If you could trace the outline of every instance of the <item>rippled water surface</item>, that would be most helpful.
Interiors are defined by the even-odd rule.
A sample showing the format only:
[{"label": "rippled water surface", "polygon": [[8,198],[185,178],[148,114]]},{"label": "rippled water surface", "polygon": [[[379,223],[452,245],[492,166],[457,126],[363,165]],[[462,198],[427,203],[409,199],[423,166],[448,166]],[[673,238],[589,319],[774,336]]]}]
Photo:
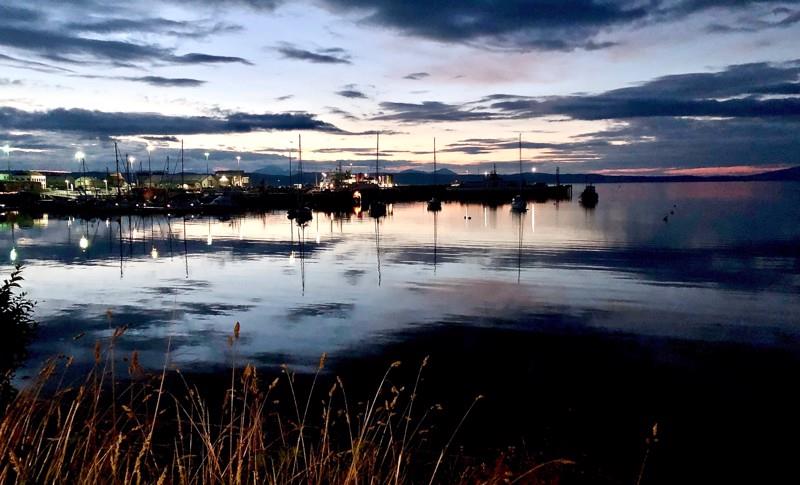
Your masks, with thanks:
[{"label": "rippled water surface", "polygon": [[[175,360],[200,366],[226,363],[226,336],[235,320],[242,322],[245,338],[239,352],[260,363],[306,362],[323,352],[356,354],[378,342],[402,338],[403,332],[447,323],[466,326],[491,325],[499,321],[523,331],[559,325],[575,330],[595,328],[641,335],[672,336],[711,341],[742,341],[753,345],[782,346],[798,343],[800,203],[797,184],[754,183],[605,185],[600,187],[601,202],[595,210],[585,210],[575,202],[535,204],[522,216],[511,213],[508,206],[446,204],[438,215],[427,212],[424,204],[395,204],[379,222],[360,212],[341,216],[317,213],[305,228],[298,228],[280,212],[222,219],[211,217],[124,217],[118,221],[44,218],[19,223],[12,234],[6,226],[2,252],[7,255],[12,244],[25,267],[26,289],[39,303],[37,314],[44,327],[34,349],[38,355],[72,350],[80,356],[83,343],[72,343],[74,334],[107,335],[109,325],[129,324],[128,346],[160,360],[165,336],[171,335]],[[88,249],[80,249],[81,237],[88,239]]]}]

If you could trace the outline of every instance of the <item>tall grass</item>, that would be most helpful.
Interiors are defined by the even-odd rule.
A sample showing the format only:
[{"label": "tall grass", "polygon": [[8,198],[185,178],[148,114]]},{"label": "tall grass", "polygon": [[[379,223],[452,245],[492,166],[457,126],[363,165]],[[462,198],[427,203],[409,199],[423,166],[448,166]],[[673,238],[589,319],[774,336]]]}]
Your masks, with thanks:
[{"label": "tall grass", "polygon": [[[393,386],[391,376],[401,362],[390,365],[370,397],[361,402],[348,399],[344,383],[338,377],[321,389],[326,358],[323,354],[311,379],[299,379],[286,365],[271,382],[263,382],[255,366],[231,367],[230,383],[221,402],[213,404],[200,388],[178,370],[167,370],[168,352],[163,369],[153,374],[142,369],[135,351],[128,359],[128,376],[122,379],[114,374],[114,347],[126,330],[120,326],[105,343],[96,343],[93,368],[75,384],[67,384],[74,361],[67,356],[48,360],[35,380],[19,393],[0,420],[0,483],[16,483],[229,484],[253,483],[292,484],[519,483],[548,483],[561,467],[571,464],[565,460],[527,464],[516,473],[501,459],[490,464],[465,460],[452,450],[480,395],[474,399],[456,427],[442,434],[439,440],[429,438],[440,406],[422,406],[418,393],[427,358],[420,363],[415,380],[408,389]],[[234,354],[241,330],[238,322],[228,340]]]}]

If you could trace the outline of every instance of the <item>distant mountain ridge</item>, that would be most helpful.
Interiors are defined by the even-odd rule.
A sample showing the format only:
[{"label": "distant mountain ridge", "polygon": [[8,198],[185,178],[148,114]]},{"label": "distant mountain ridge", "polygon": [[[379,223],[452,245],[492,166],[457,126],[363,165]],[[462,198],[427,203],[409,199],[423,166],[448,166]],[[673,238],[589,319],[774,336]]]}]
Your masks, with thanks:
[{"label": "distant mountain ridge", "polygon": [[[571,174],[562,174],[558,177],[560,182],[564,184],[603,183],[648,183],[671,182],[728,181],[800,181],[800,166],[749,175],[704,176],[692,175],[661,175],[655,176],[633,175]],[[408,169],[398,172],[387,172],[394,176],[395,183],[403,185],[421,185],[434,183],[433,173],[414,169]],[[459,174],[447,168],[437,170],[435,180],[436,184],[450,184],[456,181],[469,182],[476,182],[484,179],[484,174]],[[263,179],[265,184],[285,183],[288,173],[271,173],[257,172],[251,175],[252,183],[260,183]],[[555,184],[557,178],[555,174],[545,173],[524,173],[522,177],[526,184],[540,183]],[[306,184],[312,182],[321,176],[321,172],[304,172],[303,179]],[[520,173],[501,174],[502,179],[514,181],[519,180]],[[299,174],[293,173],[293,177],[296,182]]]}]

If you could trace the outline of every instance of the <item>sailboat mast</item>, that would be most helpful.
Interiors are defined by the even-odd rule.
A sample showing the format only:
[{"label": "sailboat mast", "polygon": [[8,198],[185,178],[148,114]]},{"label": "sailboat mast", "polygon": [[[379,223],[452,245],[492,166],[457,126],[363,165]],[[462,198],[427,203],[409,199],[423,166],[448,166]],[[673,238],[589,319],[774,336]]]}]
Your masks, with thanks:
[{"label": "sailboat mast", "polygon": [[184,179],[184,143],[182,139],[181,142],[181,185],[182,189],[185,184]]},{"label": "sailboat mast", "polygon": [[115,153],[116,169],[115,180],[116,178],[117,197],[119,198],[121,195],[119,176],[120,176],[119,165],[119,160],[117,143],[115,141],[114,145]]},{"label": "sailboat mast", "polygon": [[434,185],[436,185],[437,177],[437,167],[436,146],[436,139],[434,136],[433,143],[433,177]]},{"label": "sailboat mast", "polygon": [[522,162],[522,145],[521,132],[519,135],[519,140],[518,144],[519,150],[519,172],[520,184],[520,188],[522,188],[523,183]]},{"label": "sailboat mast", "polygon": [[302,145],[301,136],[302,135],[298,134],[298,157],[300,182],[301,188],[303,185],[303,174],[302,153]]},{"label": "sailboat mast", "polygon": [[379,137],[380,131],[376,132],[376,171],[375,176],[376,182],[379,186],[380,185],[379,180]]}]

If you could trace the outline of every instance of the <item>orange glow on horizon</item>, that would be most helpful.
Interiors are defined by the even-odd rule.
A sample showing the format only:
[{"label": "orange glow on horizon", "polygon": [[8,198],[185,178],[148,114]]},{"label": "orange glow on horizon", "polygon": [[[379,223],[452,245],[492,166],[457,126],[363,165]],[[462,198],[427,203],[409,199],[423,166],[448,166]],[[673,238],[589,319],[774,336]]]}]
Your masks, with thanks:
[{"label": "orange glow on horizon", "polygon": [[792,166],[788,165],[765,165],[761,166],[747,165],[738,165],[736,166],[720,166],[689,168],[641,168],[609,169],[597,170],[589,173],[601,175],[620,176],[628,175],[655,176],[661,175],[674,176],[688,175],[693,176],[742,176],[751,175],[789,168]]}]

